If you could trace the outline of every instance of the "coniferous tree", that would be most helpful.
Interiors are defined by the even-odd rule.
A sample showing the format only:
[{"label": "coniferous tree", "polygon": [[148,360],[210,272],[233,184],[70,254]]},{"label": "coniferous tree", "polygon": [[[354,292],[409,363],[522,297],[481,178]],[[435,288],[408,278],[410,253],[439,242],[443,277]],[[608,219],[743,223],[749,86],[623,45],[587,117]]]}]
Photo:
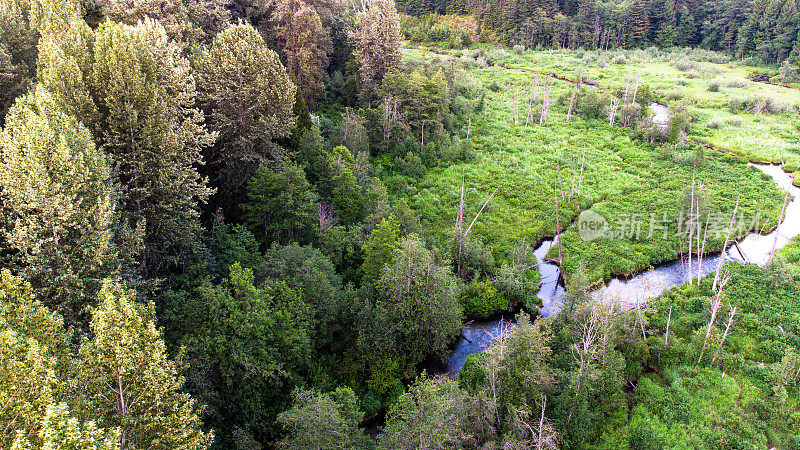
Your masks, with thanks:
[{"label": "coniferous tree", "polygon": [[416,235],[410,235],[402,240],[390,264],[385,267],[377,284],[380,292],[376,307],[380,314],[386,314],[395,328],[390,334],[397,336],[397,350],[407,365],[400,370],[407,371],[423,360],[426,356],[443,355],[451,338],[459,333],[462,308],[457,298],[458,289],[452,272],[447,263],[440,263],[431,251],[425,248],[421,240]]},{"label": "coniferous tree", "polygon": [[376,281],[380,278],[382,272],[385,266],[391,262],[396,250],[399,246],[399,227],[394,218],[391,216],[382,220],[372,232],[367,242],[364,246],[364,261],[361,267],[366,279]]},{"label": "coniferous tree", "polygon": [[230,19],[230,13],[227,8],[231,0],[169,0],[163,1],[141,0],[128,1],[114,0],[99,0],[98,5],[106,16],[113,21],[134,25],[147,18],[158,20],[164,27],[170,38],[178,41],[189,42],[203,40],[215,34],[226,26]]},{"label": "coniferous tree", "polygon": [[36,42],[36,32],[29,27],[29,20],[24,13],[19,3],[13,0],[0,0],[0,127],[4,122],[5,115],[13,103],[14,99],[24,93],[35,76]]},{"label": "coniferous tree", "polygon": [[400,47],[401,39],[400,20],[393,0],[371,0],[366,11],[358,12],[356,30],[352,37],[355,42],[354,56],[358,62],[362,83],[373,84],[376,88],[387,73],[399,66],[401,60]]},{"label": "coniferous tree", "polygon": [[248,201],[244,206],[246,216],[253,229],[258,230],[258,235],[267,243],[275,241],[288,242],[293,240],[308,241],[312,235],[316,216],[316,204],[318,197],[307,180],[303,169],[293,164],[290,164],[278,172],[274,172],[265,166],[261,166],[257,173],[248,186]]},{"label": "coniferous tree", "polygon": [[11,244],[20,251],[25,263],[23,272],[35,287],[42,301],[62,314],[70,325],[81,324],[84,307],[89,304],[99,288],[100,280],[107,275],[112,256],[111,231],[116,193],[112,185],[106,156],[95,146],[90,132],[74,118],[60,111],[52,96],[43,87],[38,87],[18,101],[9,113],[6,127],[0,136],[2,155],[0,162],[0,183],[3,187],[3,203],[13,212],[15,223],[8,237]]},{"label": "coniferous tree", "polygon": [[650,25],[645,4],[643,0],[634,0],[628,10],[627,41],[628,45],[632,47],[641,47],[646,44],[650,30]]},{"label": "coniferous tree", "polygon": [[328,55],[332,50],[332,45],[328,31],[323,26],[319,15],[315,9],[300,0],[283,0],[277,3],[275,15],[280,24],[278,32],[282,42],[283,53],[289,70],[293,77],[307,104],[312,105],[314,100],[322,95],[324,90],[324,81],[329,60]]}]

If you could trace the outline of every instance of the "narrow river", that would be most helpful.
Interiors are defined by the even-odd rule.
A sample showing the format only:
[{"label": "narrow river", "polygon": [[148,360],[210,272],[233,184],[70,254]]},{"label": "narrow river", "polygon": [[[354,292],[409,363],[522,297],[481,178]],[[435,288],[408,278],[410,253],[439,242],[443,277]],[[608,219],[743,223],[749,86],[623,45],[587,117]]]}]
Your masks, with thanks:
[{"label": "narrow river", "polygon": [[[792,177],[776,165],[749,164],[773,179],[778,186],[790,192],[791,199],[786,209],[784,221],[769,234],[750,233],[746,237],[719,254],[703,257],[700,273],[702,277],[716,269],[719,258],[763,265],[772,257],[773,248],[780,249],[800,233],[800,188],[792,184]],[[645,303],[648,299],[659,295],[668,289],[686,283],[684,265],[681,260],[676,260],[629,278],[615,278],[594,292],[595,297],[607,301],[616,301],[631,307]],[[447,364],[447,374],[453,377],[457,375],[469,355],[483,351],[500,333],[501,320],[513,320],[510,316],[490,321],[475,321],[465,326],[460,340]],[[541,315],[547,316],[557,312],[565,291],[560,282],[560,268],[556,265],[544,259],[552,245],[557,245],[557,237],[543,241],[535,252],[542,280],[540,289],[537,295],[542,301]],[[697,276],[698,259],[694,257],[692,262],[693,276]],[[658,119],[668,121],[668,112],[656,111],[667,116]]]}]

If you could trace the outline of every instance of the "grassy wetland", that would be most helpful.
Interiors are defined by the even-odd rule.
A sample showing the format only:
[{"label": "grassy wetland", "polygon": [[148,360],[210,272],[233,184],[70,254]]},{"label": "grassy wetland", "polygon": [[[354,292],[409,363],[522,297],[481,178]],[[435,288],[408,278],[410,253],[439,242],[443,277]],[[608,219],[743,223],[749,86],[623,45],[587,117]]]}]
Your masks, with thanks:
[{"label": "grassy wetland", "polygon": [[800,185],[800,0],[381,0],[345,1],[165,0],[0,0],[0,449],[475,449],[800,449]]},{"label": "grassy wetland", "polygon": [[[730,67],[722,56],[708,52],[644,50],[628,52],[524,51],[519,54],[503,49],[447,50],[422,46],[405,49],[405,62],[413,67],[457,66],[467,78],[484,86],[483,102],[471,114],[469,143],[476,157],[465,164],[430,170],[419,182],[418,191],[408,200],[440,242],[448,239],[459,201],[461,173],[464,169],[468,210],[476,213],[485,198],[498,189],[491,203],[475,226],[475,238],[489,243],[497,261],[507,259],[521,241],[533,243],[556,234],[556,199],[558,203],[559,232],[563,231],[562,268],[567,279],[581,266],[591,283],[622,275],[630,275],[663,262],[677,259],[687,244],[675,236],[681,212],[687,214],[693,176],[697,185],[702,183],[700,211],[730,217],[738,197],[741,216],[762,218],[753,228],[770,230],[777,222],[784,195],[771,180],[746,162],[784,161],[784,169],[791,169],[797,148],[799,90],[745,80],[749,70],[758,68]],[[620,229],[636,215],[642,233],[622,239],[586,241],[580,239],[574,220],[587,209],[608,218],[610,227]],[[646,136],[655,125],[648,121],[651,100],[685,111],[685,143],[673,143]],[[607,110],[611,91],[622,98],[627,80],[630,100],[638,78],[637,102],[629,106],[632,126],[621,126],[619,115],[610,126]],[[730,103],[742,96],[775,99],[774,110],[759,113],[731,109]],[[672,219],[668,238],[649,236],[651,215]],[[551,100],[547,119],[541,124],[542,94],[546,89]],[[725,235],[706,241],[706,251],[720,250]],[[577,92],[569,122],[566,118],[578,77],[584,82]],[[726,145],[731,134],[752,147]],[[707,91],[711,81],[723,83],[717,92]],[[538,98],[530,103],[531,89],[535,84]],[[681,71],[673,60],[691,68]],[[742,149],[749,148],[759,157],[752,157]],[[744,87],[724,87],[728,84],[744,83]],[[558,258],[555,246],[548,256]],[[706,142],[723,153],[699,144]],[[761,131],[771,138],[757,139]],[[514,124],[515,101],[518,118]]]}]

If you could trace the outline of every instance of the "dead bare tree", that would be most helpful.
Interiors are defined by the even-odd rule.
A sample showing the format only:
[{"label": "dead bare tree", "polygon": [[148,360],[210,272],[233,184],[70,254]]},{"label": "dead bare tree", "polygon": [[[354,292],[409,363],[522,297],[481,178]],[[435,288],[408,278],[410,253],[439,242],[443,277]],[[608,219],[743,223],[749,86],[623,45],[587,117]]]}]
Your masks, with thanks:
[{"label": "dead bare tree", "polygon": [[533,111],[532,106],[537,97],[537,93],[539,76],[540,75],[536,74],[533,83],[531,87],[528,104],[528,108],[526,116],[526,121],[525,126],[527,127],[529,123],[533,123]]},{"label": "dead bare tree", "polygon": [[577,192],[577,194],[580,198],[581,192],[582,180],[583,170],[584,172],[585,154],[585,147],[584,145],[582,156],[580,173],[579,178]]},{"label": "dead bare tree", "polygon": [[578,382],[575,394],[579,393],[582,381],[588,372],[591,362],[596,359],[598,337],[597,322],[598,318],[596,314],[589,312],[584,319],[579,333],[573,339],[573,343],[570,348],[573,359],[578,367]]},{"label": "dead bare tree", "polygon": [[664,342],[665,346],[668,345],[669,331],[671,319],[671,316],[672,306],[670,306],[666,328],[665,335],[665,340]]},{"label": "dead bare tree", "polygon": [[703,234],[702,247],[698,239],[698,254],[697,285],[699,286],[701,281],[702,273],[702,263],[707,239],[708,229],[710,222],[710,213],[708,213],[706,222]]},{"label": "dead bare tree", "polygon": [[636,99],[638,91],[640,80],[640,73],[637,72],[637,76],[633,94],[633,97],[631,103],[636,103]]},{"label": "dead bare tree", "polygon": [[720,339],[719,345],[712,359],[712,365],[716,359],[722,348],[724,342],[728,334],[734,318],[737,312],[737,307],[732,305],[729,313],[729,317],[727,322],[726,327],[721,340]]},{"label": "dead bare tree", "polygon": [[557,193],[554,188],[555,207],[556,213],[556,228],[555,232],[556,236],[555,237],[558,241],[559,257],[558,262],[559,266],[562,262],[562,249],[560,236],[558,235],[560,230],[560,221],[559,217],[558,198]]},{"label": "dead bare tree", "polygon": [[703,357],[707,342],[714,324],[721,305],[724,287],[730,279],[729,275],[726,274],[722,279],[720,283],[720,289],[715,294],[711,301],[710,308],[711,315],[705,335],[704,341],[698,361],[698,365],[700,363]]},{"label": "dead bare tree", "polygon": [[336,225],[338,222],[333,206],[328,202],[323,200],[317,203],[316,208],[318,223],[318,231],[321,239],[322,233]]},{"label": "dead bare tree", "polygon": [[542,404],[539,424],[537,428],[536,439],[536,450],[554,450],[558,448],[557,441],[557,433],[555,428],[545,416],[545,412],[547,400],[546,394],[542,394]]},{"label": "dead bare tree", "polygon": [[694,217],[695,195],[695,173],[693,169],[692,185],[691,189],[690,202],[689,223],[690,223],[688,243],[688,250],[689,250],[687,262],[688,266],[688,281],[692,281],[692,245],[694,230]]},{"label": "dead bare tree", "polygon": [[480,216],[499,188],[496,188],[492,193],[485,201],[465,231],[464,226],[465,200],[465,167],[462,171],[462,180],[461,193],[458,213],[456,219],[455,229],[457,252],[456,258],[457,272],[458,277],[464,278],[465,276],[463,269],[462,260],[463,244],[468,238],[472,228]]},{"label": "dead bare tree", "polygon": [[726,250],[728,246],[731,234],[734,226],[740,198],[737,198],[736,204],[731,219],[724,244],[722,250],[717,266],[714,281],[712,287],[713,290],[716,291],[720,276],[720,272],[722,267]]},{"label": "dead bare tree", "polygon": [[399,109],[400,104],[400,100],[393,95],[389,95],[384,100],[382,114],[383,136],[385,142],[390,138],[391,132],[394,128],[399,128],[405,131],[409,130],[408,125],[404,122],[404,118]]},{"label": "dead bare tree", "polygon": [[622,103],[623,106],[627,105],[627,103],[629,92],[631,81],[630,79],[627,75],[625,78],[625,88]]},{"label": "dead bare tree", "polygon": [[578,90],[579,90],[581,81],[581,76],[582,75],[578,74],[570,99],[568,110],[566,118],[566,121],[570,122],[573,111]]},{"label": "dead bare tree", "polygon": [[544,124],[547,119],[549,114],[550,104],[550,100],[552,88],[551,84],[547,83],[543,91],[542,104],[542,108],[540,118],[540,126]]},{"label": "dead bare tree", "polygon": [[566,197],[564,192],[562,176],[561,177],[560,163],[557,162],[557,172],[559,185],[559,189],[561,193],[562,202],[566,202]]},{"label": "dead bare tree", "polygon": [[493,400],[493,407],[497,421],[495,426],[500,427],[501,423],[499,412],[499,401],[498,399],[501,388],[500,381],[501,373],[504,366],[504,356],[508,335],[506,322],[501,319],[498,333],[491,345],[485,352],[486,356],[483,361],[483,365]]},{"label": "dead bare tree", "polygon": [[609,125],[613,127],[619,104],[619,98],[615,97],[617,96],[612,93],[609,106],[609,115],[608,113],[609,121]]}]

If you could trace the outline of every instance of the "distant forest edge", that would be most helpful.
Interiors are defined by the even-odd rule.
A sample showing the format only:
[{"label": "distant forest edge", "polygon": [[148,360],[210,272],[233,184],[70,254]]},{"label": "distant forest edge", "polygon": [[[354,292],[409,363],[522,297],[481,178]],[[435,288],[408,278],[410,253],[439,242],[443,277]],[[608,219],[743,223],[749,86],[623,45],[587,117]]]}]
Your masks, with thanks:
[{"label": "distant forest edge", "polygon": [[596,49],[689,46],[725,52],[739,58],[754,57],[756,61],[778,65],[787,60],[796,65],[800,56],[800,17],[797,0],[606,0],[397,0],[398,11],[417,17],[433,14],[474,15],[474,23],[457,17],[446,20],[421,20],[406,29],[406,37],[412,40],[445,40],[457,45],[470,45],[471,41],[488,42],[493,40],[506,45],[523,45],[529,48],[579,48]]}]

